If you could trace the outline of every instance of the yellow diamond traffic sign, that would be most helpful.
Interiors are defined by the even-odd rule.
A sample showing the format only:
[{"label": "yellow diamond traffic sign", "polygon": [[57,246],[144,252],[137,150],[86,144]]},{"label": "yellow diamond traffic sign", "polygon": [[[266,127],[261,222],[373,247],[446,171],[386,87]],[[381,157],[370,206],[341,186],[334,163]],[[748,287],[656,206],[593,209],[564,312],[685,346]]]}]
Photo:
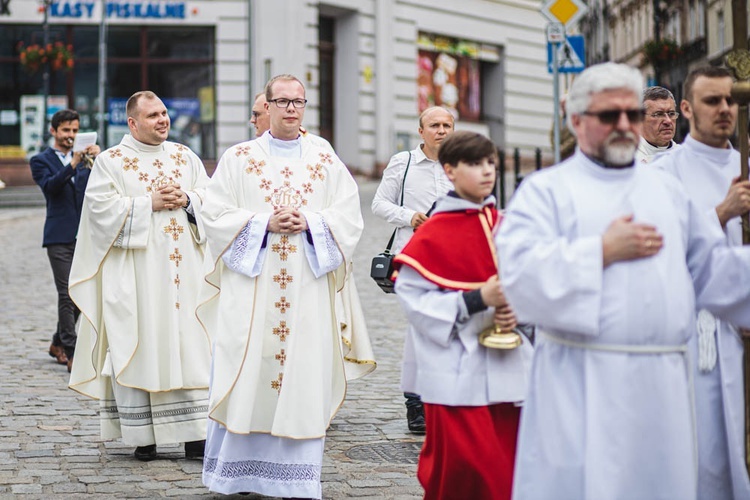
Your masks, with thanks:
[{"label": "yellow diamond traffic sign", "polygon": [[552,22],[559,22],[569,26],[577,22],[589,9],[582,0],[548,0],[541,8],[541,13]]}]

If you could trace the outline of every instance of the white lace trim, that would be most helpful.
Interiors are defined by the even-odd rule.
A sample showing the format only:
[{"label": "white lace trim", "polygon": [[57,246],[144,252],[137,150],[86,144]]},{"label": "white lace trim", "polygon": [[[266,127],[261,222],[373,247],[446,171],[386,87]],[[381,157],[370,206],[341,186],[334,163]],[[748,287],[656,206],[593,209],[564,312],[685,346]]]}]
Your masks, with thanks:
[{"label": "white lace trim", "polygon": [[315,482],[316,484],[320,481],[321,467],[313,464],[297,464],[279,463],[256,460],[248,460],[229,462],[220,461],[215,458],[204,458],[203,473],[212,476],[215,480],[224,481],[243,479],[258,479],[290,483],[301,482]]},{"label": "white lace trim", "polygon": [[[130,211],[127,217],[126,221],[116,239],[113,246],[118,248],[122,248],[129,245],[133,222],[135,203],[135,199],[132,199]],[[127,243],[124,242],[126,231],[127,233]]]},{"label": "white lace trim", "polygon": [[232,244],[230,249],[221,257],[229,269],[252,278],[258,276],[262,269],[265,253],[265,249],[261,247],[262,243],[262,239],[265,234],[269,216],[255,215],[239,233]]}]

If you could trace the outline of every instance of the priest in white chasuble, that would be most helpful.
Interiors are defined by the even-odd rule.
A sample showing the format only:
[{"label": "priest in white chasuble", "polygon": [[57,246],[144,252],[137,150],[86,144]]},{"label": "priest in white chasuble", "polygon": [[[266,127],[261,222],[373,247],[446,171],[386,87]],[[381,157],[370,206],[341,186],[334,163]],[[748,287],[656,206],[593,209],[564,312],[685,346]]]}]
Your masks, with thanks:
[{"label": "priest in white chasuble", "polygon": [[326,430],[344,399],[347,381],[368,374],[375,366],[366,329],[356,328],[349,337],[343,337],[334,299],[351,271],[349,263],[363,228],[357,184],[342,162],[332,153],[298,132],[306,103],[304,85],[290,74],[273,78],[265,88],[272,129],[255,140],[236,145],[225,152],[209,185],[201,214],[207,235],[206,283],[197,313],[214,343],[207,443],[203,474],[204,485],[219,493],[253,492],[271,496],[322,498],[320,478]]},{"label": "priest in white chasuble", "polygon": [[204,237],[198,216],[209,178],[200,159],[185,146],[167,141],[170,123],[166,107],[154,93],[146,91],[134,94],[128,101],[127,110],[130,133],[117,145],[100,154],[93,167],[84,200],[78,242],[70,275],[70,295],[82,312],[78,333],[78,349],[73,362],[70,388],[101,401],[101,432],[103,438],[122,437],[124,442],[137,446],[135,456],[143,461],[156,458],[156,445],[184,442],[186,458],[201,458],[205,439],[210,365],[210,341],[195,315],[202,274]]}]

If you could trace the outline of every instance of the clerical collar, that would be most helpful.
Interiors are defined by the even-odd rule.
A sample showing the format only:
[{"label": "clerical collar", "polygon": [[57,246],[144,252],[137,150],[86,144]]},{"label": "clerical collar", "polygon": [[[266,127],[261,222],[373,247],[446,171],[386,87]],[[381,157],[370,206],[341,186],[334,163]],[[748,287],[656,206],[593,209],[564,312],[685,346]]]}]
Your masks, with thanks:
[{"label": "clerical collar", "polygon": [[130,134],[123,136],[123,142],[128,145],[132,148],[142,152],[159,152],[164,151],[163,142],[157,145],[151,145],[141,142],[137,140]]},{"label": "clerical collar", "polygon": [[645,144],[643,145],[655,152],[660,152],[665,151],[669,149],[673,146],[674,142],[670,140],[670,142],[665,146],[657,146],[649,142],[647,139],[643,138]]},{"label": "clerical collar", "polygon": [[291,140],[283,140],[273,137],[269,131],[268,136],[268,143],[271,156],[277,156],[289,158],[301,158],[302,154],[301,141],[301,136]]},{"label": "clerical collar", "polygon": [[630,164],[622,165],[616,165],[607,163],[599,159],[593,157],[581,151],[584,156],[592,162],[601,167],[609,169],[616,169],[618,170],[626,168],[630,168],[634,166],[635,162],[635,157]]}]

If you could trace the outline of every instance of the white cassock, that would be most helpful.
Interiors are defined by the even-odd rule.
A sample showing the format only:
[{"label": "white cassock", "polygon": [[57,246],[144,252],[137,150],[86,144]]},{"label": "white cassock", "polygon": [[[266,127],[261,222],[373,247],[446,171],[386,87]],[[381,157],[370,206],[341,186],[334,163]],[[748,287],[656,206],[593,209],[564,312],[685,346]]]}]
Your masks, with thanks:
[{"label": "white cassock", "polygon": [[[344,283],[352,255],[363,228],[357,185],[344,165],[333,153],[304,137],[291,141],[279,141],[266,134],[256,140],[236,145],[225,152],[210,183],[202,214],[208,238],[206,293],[197,313],[212,337],[214,356],[210,396],[209,425],[202,480],[212,491],[227,493],[250,491],[272,496],[321,498],[320,477],[325,431],[345,396],[346,381],[367,374],[375,365],[365,329],[353,329],[354,337],[344,337],[336,311],[334,294]],[[275,207],[291,206],[303,212],[310,231],[297,234],[267,233],[267,224]]]},{"label": "white cassock", "polygon": [[[707,311],[700,311],[697,337],[691,343],[691,350],[699,361],[693,365],[695,378],[699,461],[698,498],[702,500],[725,499],[750,499],[750,484],[745,463],[743,344],[737,329],[728,322],[712,318]],[[677,177],[694,202],[720,230],[721,226],[715,209],[725,198],[733,179],[740,175],[740,153],[730,148],[716,148],[703,144],[688,136],[681,148],[658,159],[652,166],[664,169]],[[741,217],[736,217],[728,221],[724,230],[727,243],[731,246],[742,246]]]},{"label": "white cassock", "polygon": [[[750,325],[750,287],[738,286],[750,279],[750,249],[726,248],[722,232],[693,203],[675,178],[662,171],[643,164],[621,169],[604,169],[578,151],[572,159],[527,178],[514,196],[497,237],[502,283],[519,320],[539,325],[529,389],[521,420],[513,494],[515,499],[629,499],[695,500],[697,492],[697,460],[692,382],[688,341],[695,334],[695,304],[740,324]],[[655,225],[664,238],[664,248],[651,258],[615,263],[603,269],[602,236],[614,219],[632,213],[635,221]]]},{"label": "white cassock", "polygon": [[191,223],[184,209],[153,211],[151,193],[162,186],[176,181],[189,197],[193,213],[199,213],[208,178],[201,160],[185,146],[168,141],[156,146],[142,144],[126,134],[120,144],[101,153],[94,164],[85,195],[77,244],[70,275],[70,295],[81,311],[76,349],[69,387],[83,394],[100,400],[102,438],[122,437],[124,442],[138,446],[201,440],[205,438],[211,342],[195,316],[203,262],[203,235],[199,219]]}]

